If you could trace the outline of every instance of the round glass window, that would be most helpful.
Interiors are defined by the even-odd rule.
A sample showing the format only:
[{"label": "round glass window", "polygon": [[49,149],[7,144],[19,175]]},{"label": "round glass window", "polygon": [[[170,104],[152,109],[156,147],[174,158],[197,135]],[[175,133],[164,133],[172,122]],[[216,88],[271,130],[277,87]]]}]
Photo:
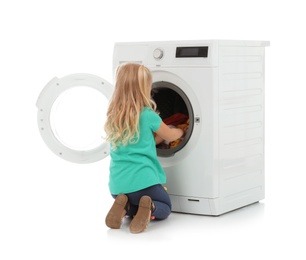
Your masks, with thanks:
[{"label": "round glass window", "polygon": [[108,106],[108,99],[99,91],[90,87],[84,86],[76,86],[65,91],[57,98],[53,104],[50,114],[50,122],[51,128],[55,136],[62,144],[71,149],[81,151],[90,150],[95,148],[102,144],[104,141],[102,137],[105,135],[103,129],[106,118],[106,113]]}]

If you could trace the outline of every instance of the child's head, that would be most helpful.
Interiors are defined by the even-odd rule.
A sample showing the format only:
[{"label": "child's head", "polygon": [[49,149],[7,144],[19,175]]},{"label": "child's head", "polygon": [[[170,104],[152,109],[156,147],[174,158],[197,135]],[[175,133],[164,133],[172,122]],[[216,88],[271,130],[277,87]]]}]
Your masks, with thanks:
[{"label": "child's head", "polygon": [[154,102],[151,98],[152,79],[152,75],[149,69],[142,65],[133,63],[127,63],[121,65],[117,68],[115,88],[107,113],[107,120],[105,126],[105,131],[107,135],[107,140],[113,144],[113,147],[117,147],[118,144],[126,145],[128,143],[132,143],[137,142],[139,135],[138,123],[141,110],[146,106],[150,107],[151,109],[155,110],[156,106]]},{"label": "child's head", "polygon": [[152,82],[152,76],[150,71],[145,66],[133,63],[126,63],[128,64],[123,64],[118,67],[116,73],[116,77],[115,94],[124,95],[128,95],[129,99],[141,102],[147,99],[150,99],[150,95]]}]

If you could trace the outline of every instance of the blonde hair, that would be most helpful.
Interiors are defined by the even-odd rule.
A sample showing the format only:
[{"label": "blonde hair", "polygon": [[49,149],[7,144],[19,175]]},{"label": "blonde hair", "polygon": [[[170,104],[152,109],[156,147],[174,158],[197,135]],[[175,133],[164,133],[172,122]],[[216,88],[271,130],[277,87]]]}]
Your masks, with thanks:
[{"label": "blonde hair", "polygon": [[156,110],[156,103],[151,99],[152,77],[151,73],[148,68],[142,65],[131,63],[121,64],[117,69],[115,89],[111,99],[107,113],[107,119],[104,128],[106,135],[106,140],[112,144],[112,148],[115,149],[120,145],[124,145],[136,143],[139,139],[139,120],[142,109],[147,106],[154,111]]}]

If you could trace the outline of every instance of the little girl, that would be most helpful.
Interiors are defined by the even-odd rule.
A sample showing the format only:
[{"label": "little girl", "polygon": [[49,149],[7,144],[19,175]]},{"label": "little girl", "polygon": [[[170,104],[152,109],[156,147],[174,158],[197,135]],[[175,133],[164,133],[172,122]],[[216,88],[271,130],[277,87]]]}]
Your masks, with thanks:
[{"label": "little girl", "polygon": [[171,214],[171,204],[169,196],[161,184],[166,183],[166,176],[157,157],[156,148],[156,142],[161,142],[165,140],[170,142],[182,137],[184,133],[183,129],[175,128],[169,128],[162,120],[156,112],[156,104],[151,98],[152,75],[148,68],[140,64],[127,63],[119,66],[116,72],[116,81],[115,88],[107,113],[107,119],[105,125],[106,139],[111,143],[111,160],[110,164],[109,185],[110,192],[115,200],[105,219],[106,224],[109,228],[118,229],[121,225],[122,219],[125,215],[133,217],[130,226],[130,232],[135,233],[141,232],[145,230],[151,218],[163,220]]}]

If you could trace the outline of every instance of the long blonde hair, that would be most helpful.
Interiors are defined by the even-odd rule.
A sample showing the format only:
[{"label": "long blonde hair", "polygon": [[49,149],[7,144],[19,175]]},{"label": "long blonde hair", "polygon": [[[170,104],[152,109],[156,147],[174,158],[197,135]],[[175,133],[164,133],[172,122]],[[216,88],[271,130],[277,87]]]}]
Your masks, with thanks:
[{"label": "long blonde hair", "polygon": [[112,144],[112,148],[115,149],[120,145],[126,145],[130,143],[136,143],[139,139],[139,120],[142,109],[147,106],[154,111],[156,110],[156,103],[151,99],[152,77],[151,73],[148,68],[142,65],[131,63],[121,64],[117,69],[115,89],[111,99],[107,113],[107,119],[104,128],[106,135],[106,140]]}]

